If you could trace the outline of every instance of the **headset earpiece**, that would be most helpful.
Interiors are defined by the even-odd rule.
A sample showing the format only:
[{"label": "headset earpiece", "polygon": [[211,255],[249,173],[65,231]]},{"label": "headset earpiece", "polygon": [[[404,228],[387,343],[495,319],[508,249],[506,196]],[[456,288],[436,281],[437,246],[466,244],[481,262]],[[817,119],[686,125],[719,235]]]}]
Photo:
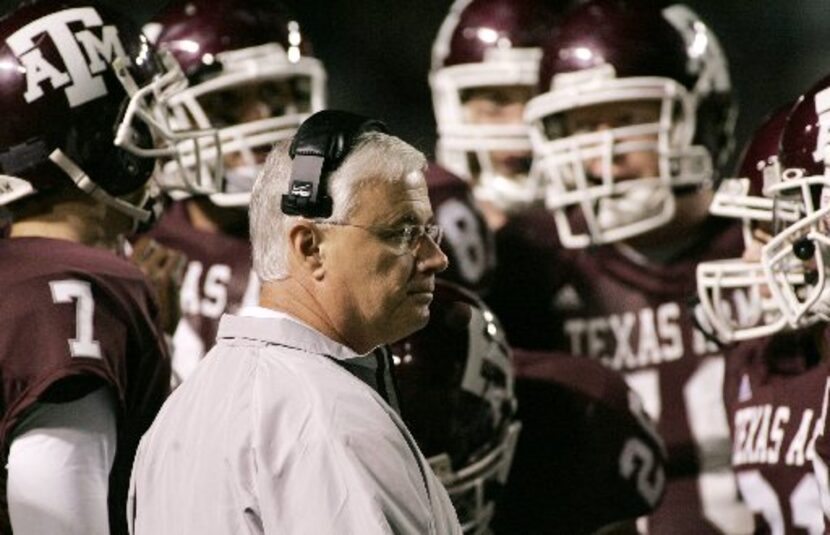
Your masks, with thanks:
[{"label": "headset earpiece", "polygon": [[327,193],[326,182],[329,175],[337,169],[349,153],[358,137],[364,133],[374,131],[386,133],[388,129],[383,122],[363,116],[340,110],[324,110],[314,114],[301,124],[289,148],[289,154],[293,160],[292,173],[288,193],[283,195],[281,201],[281,209],[285,215],[298,215],[310,218],[329,218],[333,208],[331,199]]}]

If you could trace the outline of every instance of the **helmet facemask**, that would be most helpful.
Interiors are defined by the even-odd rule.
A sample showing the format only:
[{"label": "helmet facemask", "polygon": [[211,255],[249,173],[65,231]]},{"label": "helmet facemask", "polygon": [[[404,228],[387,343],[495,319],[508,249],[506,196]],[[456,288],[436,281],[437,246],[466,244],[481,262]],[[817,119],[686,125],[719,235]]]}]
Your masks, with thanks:
[{"label": "helmet facemask", "polygon": [[[436,150],[437,161],[456,174],[470,181],[477,199],[490,203],[502,211],[514,213],[540,200],[538,182],[530,166],[531,146],[526,125],[519,119],[513,122],[474,120],[466,106],[469,96],[477,91],[524,90],[529,97],[536,88],[540,50],[535,48],[513,48],[501,50],[493,47],[486,52],[484,61],[436,68],[430,76],[439,139]],[[498,161],[503,158],[515,160],[515,169],[507,169]]]},{"label": "helmet facemask", "polygon": [[799,329],[830,320],[830,286],[827,281],[830,269],[830,174],[807,176],[803,169],[791,168],[781,171],[779,166],[765,170],[765,193],[774,198],[774,238],[762,248],[761,259],[772,295],[791,329]]},{"label": "helmet facemask", "polygon": [[[752,254],[739,258],[702,262],[697,266],[697,287],[701,310],[703,314],[702,327],[711,332],[724,344],[770,335],[786,328],[786,319],[770,294],[767,283],[767,279],[758,251],[757,258]],[[722,181],[713,198],[709,211],[714,216],[742,219],[742,232],[745,251],[759,250],[760,246],[753,235],[753,229],[760,225],[772,226],[774,216],[773,199],[750,194],[750,178],[730,178]]]},{"label": "helmet facemask", "polygon": [[[169,53],[159,53],[157,64],[158,72],[149,84],[140,86],[130,73],[123,59],[117,58],[112,64],[117,78],[126,91],[128,99],[116,128],[113,144],[140,158],[158,159],[162,162],[180,162],[184,153],[192,153],[201,158],[203,145],[216,143],[216,131],[209,128],[199,129],[178,127],[174,126],[166,102],[187,88],[187,80],[174,58]],[[66,172],[80,188],[102,202],[134,218],[137,224],[148,224],[157,214],[155,200],[162,194],[159,186],[146,187],[140,201],[134,205],[120,198],[111,197],[100,189],[61,151],[56,150],[49,158]],[[216,191],[221,175],[221,167],[206,165],[198,168],[184,180],[184,187],[197,191]],[[139,55],[135,63],[143,60]],[[144,56],[143,61],[152,61]]]},{"label": "helmet facemask", "polygon": [[247,206],[254,181],[260,170],[265,156],[276,143],[291,138],[302,121],[312,113],[325,107],[325,73],[320,62],[312,57],[302,57],[276,43],[219,53],[213,60],[217,68],[199,82],[167,101],[176,124],[199,128],[217,127],[218,135],[214,142],[201,145],[201,157],[190,147],[179,161],[166,163],[160,178],[173,192],[174,199],[188,197],[194,190],[181,187],[182,178],[194,173],[201,167],[225,165],[224,175],[220,188],[209,196],[212,202],[221,206]]},{"label": "helmet facemask", "polygon": [[[581,248],[598,244],[610,243],[637,236],[664,225],[675,216],[675,190],[710,186],[712,176],[712,162],[707,148],[691,143],[695,131],[695,96],[674,80],[656,77],[616,78],[613,67],[605,65],[596,69],[555,75],[552,90],[529,101],[524,117],[531,126],[535,163],[544,177],[546,205],[554,214],[561,240],[566,247]],[[602,127],[581,131],[570,129],[571,118],[595,109],[634,110],[637,106],[653,106],[655,116],[641,119],[633,115],[649,115],[641,111],[632,115],[632,120],[614,125],[614,120]],[[638,172],[639,176],[619,176],[618,162],[651,154],[654,161],[653,172]]]}]

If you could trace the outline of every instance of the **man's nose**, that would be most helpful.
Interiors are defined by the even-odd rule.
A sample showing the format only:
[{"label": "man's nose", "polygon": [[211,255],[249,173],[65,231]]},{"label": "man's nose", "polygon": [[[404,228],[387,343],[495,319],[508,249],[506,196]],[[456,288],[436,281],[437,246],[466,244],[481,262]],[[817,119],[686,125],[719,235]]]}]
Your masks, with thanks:
[{"label": "man's nose", "polygon": [[448,258],[437,243],[428,236],[425,235],[418,249],[416,261],[418,270],[424,272],[439,273],[447,269],[449,262]]}]

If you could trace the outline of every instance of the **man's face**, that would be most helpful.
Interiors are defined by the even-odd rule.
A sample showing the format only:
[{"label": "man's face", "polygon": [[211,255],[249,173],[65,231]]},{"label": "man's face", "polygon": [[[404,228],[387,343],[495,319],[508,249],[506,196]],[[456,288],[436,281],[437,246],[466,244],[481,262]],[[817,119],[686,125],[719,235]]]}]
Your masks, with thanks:
[{"label": "man's face", "polygon": [[[300,79],[287,79],[250,82],[202,95],[199,100],[213,127],[222,128],[278,117],[288,114],[305,113],[310,110],[310,97],[305,82]],[[251,163],[244,161],[242,153],[233,152],[225,156],[225,166],[230,169]],[[270,144],[254,149],[253,154],[256,164],[263,164],[270,149]]]},{"label": "man's face", "polygon": [[346,226],[319,227],[327,233],[321,251],[327,270],[332,308],[343,314],[351,328],[364,333],[363,339],[379,340],[383,343],[396,341],[425,326],[429,318],[429,305],[432,300],[435,274],[447,268],[447,259],[438,246],[424,235],[413,252],[402,246],[397,230],[408,224],[421,225],[432,222],[433,216],[423,175],[419,173],[418,180],[410,183],[401,181],[396,183],[380,182],[368,185],[358,193],[356,209],[347,223],[385,230],[381,232]]},{"label": "man's face", "polygon": [[[522,124],[525,104],[533,94],[531,86],[494,86],[492,87],[483,87],[469,90],[462,96],[466,121],[471,124],[513,125]],[[490,158],[494,173],[509,178],[525,176],[529,170],[531,158],[531,153],[526,151],[491,151]]]},{"label": "man's face", "polygon": [[[660,102],[652,100],[621,103],[606,103],[574,109],[564,114],[564,127],[565,135],[573,135],[597,132],[610,129],[658,122],[660,115]],[[659,176],[659,167],[657,154],[652,151],[638,151],[613,155],[612,174],[615,180],[623,180]],[[586,170],[589,177],[602,178],[602,160],[598,158],[586,161]],[[625,141],[656,141],[656,134],[636,137],[627,137]]]}]

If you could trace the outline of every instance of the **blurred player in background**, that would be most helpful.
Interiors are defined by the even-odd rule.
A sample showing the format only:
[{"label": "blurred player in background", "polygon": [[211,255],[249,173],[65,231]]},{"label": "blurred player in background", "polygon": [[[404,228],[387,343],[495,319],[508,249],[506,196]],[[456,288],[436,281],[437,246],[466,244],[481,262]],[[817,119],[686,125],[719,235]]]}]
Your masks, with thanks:
[{"label": "blurred player in background", "polygon": [[[509,480],[496,509],[494,525],[498,533],[567,533],[590,532],[606,524],[649,512],[658,504],[664,490],[663,448],[639,402],[617,373],[589,360],[566,355],[515,351],[518,417],[523,423]],[[476,203],[486,217],[489,232],[502,228],[510,219],[541,204],[538,177],[531,168],[531,146],[528,127],[521,121],[525,103],[537,91],[539,58],[567,2],[521,2],[513,0],[467,0],[454,3],[437,36],[433,51],[433,67],[430,77],[439,137],[437,161],[470,183]],[[489,493],[500,489],[498,479],[486,485]],[[507,280],[495,280],[495,286],[507,284]],[[505,272],[500,275],[509,280],[513,276]]]},{"label": "blurred player in background", "polygon": [[[707,210],[720,167],[728,157],[735,114],[727,64],[714,33],[684,5],[660,9],[652,3],[633,0],[592,0],[578,4],[566,13],[543,48],[537,94],[524,109],[534,153],[533,170],[545,207],[528,209],[509,217],[497,236],[498,270],[489,302],[504,323],[511,344],[519,348],[592,358],[625,375],[627,383],[639,394],[646,413],[655,420],[667,450],[666,493],[660,508],[638,527],[653,533],[752,533],[752,513],[739,501],[737,486],[729,464],[729,430],[722,397],[724,362],[716,346],[695,329],[687,301],[695,292],[695,266],[703,260],[738,256],[741,249],[739,225],[709,217]],[[523,375],[521,353],[516,351],[517,376]]]},{"label": "blurred player in background", "polygon": [[822,403],[828,376],[825,329],[817,314],[806,311],[797,318],[788,312],[788,303],[766,277],[787,265],[784,281],[805,298],[810,292],[809,273],[805,268],[816,248],[810,240],[793,233],[786,247],[776,250],[777,262],[769,263],[770,255],[762,253],[772,239],[792,225],[798,227],[808,214],[800,188],[816,189],[797,176],[823,174],[823,162],[816,166],[811,148],[817,145],[817,136],[803,136],[818,125],[815,109],[815,93],[809,93],[797,103],[783,106],[762,123],[745,149],[736,178],[725,179],[719,187],[710,209],[713,214],[742,219],[745,247],[742,258],[702,263],[698,268],[698,283],[703,325],[725,344],[726,366],[724,396],[732,433],[732,461],[742,498],[756,515],[757,529],[772,533],[825,532],[818,487],[813,471],[814,442],[823,425]]},{"label": "blurred player in background", "polygon": [[[235,312],[241,305],[257,303],[260,282],[252,275],[247,210],[251,187],[269,150],[276,142],[291,138],[299,124],[310,114],[325,107],[325,72],[321,63],[311,55],[311,47],[291,14],[279,2],[234,0],[218,3],[203,0],[174,1],[145,27],[145,32],[160,50],[169,51],[178,60],[190,82],[190,87],[169,100],[175,124],[181,127],[218,129],[219,145],[204,148],[201,160],[192,155],[182,160],[186,171],[193,172],[220,159],[218,150],[220,143],[225,178],[218,192],[201,195],[180,194],[150,235],[158,242],[184,252],[190,259],[181,289],[182,318],[174,338],[173,370],[175,383],[185,379],[215,341],[219,318],[225,312]],[[173,185],[180,183],[181,166],[171,162],[162,168],[162,182]]]}]

